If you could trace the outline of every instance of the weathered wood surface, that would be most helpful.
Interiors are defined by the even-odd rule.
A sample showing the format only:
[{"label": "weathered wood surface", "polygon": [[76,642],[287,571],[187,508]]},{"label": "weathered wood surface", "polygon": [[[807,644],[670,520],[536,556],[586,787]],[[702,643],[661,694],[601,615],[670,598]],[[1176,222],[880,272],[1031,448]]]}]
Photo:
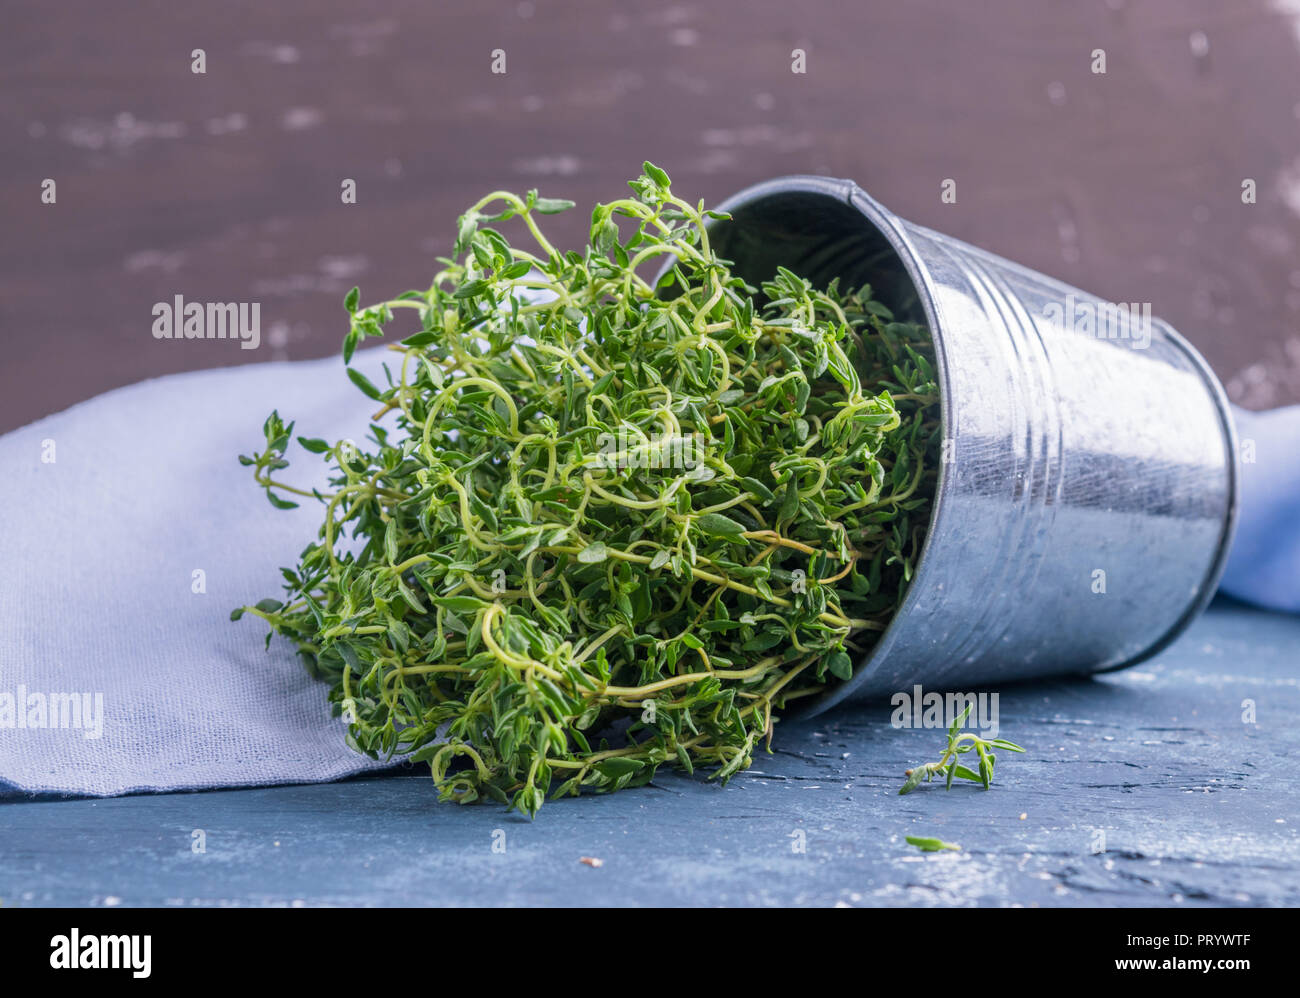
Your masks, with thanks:
[{"label": "weathered wood surface", "polygon": [[[1150,663],[1105,677],[1028,685],[1001,692],[1001,735],[1026,745],[1027,755],[1002,757],[993,789],[925,787],[906,798],[895,794],[906,766],[930,759],[942,742],[942,732],[892,729],[888,704],[851,705],[821,719],[779,728],[775,749],[725,788],[668,773],[644,789],[549,803],[532,823],[492,806],[437,804],[426,778],[402,774],[327,785],[73,801],[10,801],[0,805],[0,899],[6,905],[784,905],[1267,906],[1300,904],[1300,739],[1300,620],[1217,603],[1180,642]],[[962,844],[961,853],[922,854],[904,842],[905,835],[935,836]],[[206,834],[206,853],[191,851],[195,828]],[[1257,723],[1242,723],[1246,700],[1254,702]],[[807,852],[792,850],[802,832]]]},{"label": "weathered wood surface", "polygon": [[[369,301],[428,283],[460,211],[488,189],[537,187],[586,205],[618,195],[646,157],[669,169],[680,191],[715,201],[761,178],[807,172],[853,177],[898,214],[991,249],[1113,301],[1148,302],[1204,351],[1236,400],[1252,408],[1300,401],[1300,40],[1295,2],[1279,0],[1057,0],[871,2],[756,0],[744,4],[463,2],[325,0],[295,4],[234,0],[217,4],[20,0],[6,4],[0,54],[0,432],[101,392],[157,374],[221,365],[323,356],[339,349],[344,292],[358,282]],[[261,302],[262,348],[242,352],[232,342],[157,342],[150,337],[151,306],[180,294],[188,300]],[[575,245],[587,214],[555,220],[558,245]],[[358,204],[340,204],[342,179],[358,181]],[[42,179],[57,180],[58,203],[40,204]],[[957,181],[958,203],[940,204],[940,182]],[[190,73],[192,49],[207,51],[207,74]],[[1258,183],[1258,204],[1241,204],[1244,178]],[[806,74],[791,73],[793,49],[807,51]],[[508,55],[506,74],[491,73],[493,49]],[[1090,72],[1095,49],[1106,51],[1106,75]]]}]

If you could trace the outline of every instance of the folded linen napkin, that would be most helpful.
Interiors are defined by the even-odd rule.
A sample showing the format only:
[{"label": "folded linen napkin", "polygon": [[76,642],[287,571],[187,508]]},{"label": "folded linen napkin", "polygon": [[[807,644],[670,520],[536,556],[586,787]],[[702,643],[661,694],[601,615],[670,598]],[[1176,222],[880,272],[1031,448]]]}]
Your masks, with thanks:
[{"label": "folded linen napkin", "polygon": [[[323,686],[309,677],[286,642],[274,640],[266,649],[264,622],[252,617],[230,622],[232,608],[280,594],[280,566],[291,565],[320,524],[321,508],[309,500],[293,511],[274,510],[236,457],[263,447],[261,423],[274,407],[305,435],[359,439],[375,406],[351,385],[337,356],[322,361],[256,364],[163,377],[113,391],[0,437],[0,507],[9,511],[9,523],[0,533],[0,789],[106,795],[130,792],[326,781],[379,766],[344,745],[343,721],[330,715]],[[326,465],[294,444],[293,481],[325,487]],[[384,349],[359,352],[353,363],[381,384]]]},{"label": "folded linen napkin", "polygon": [[1300,405],[1296,405],[1257,413],[1233,407],[1233,413],[1241,447],[1241,499],[1236,536],[1220,589],[1238,598],[1274,610],[1300,612]]}]

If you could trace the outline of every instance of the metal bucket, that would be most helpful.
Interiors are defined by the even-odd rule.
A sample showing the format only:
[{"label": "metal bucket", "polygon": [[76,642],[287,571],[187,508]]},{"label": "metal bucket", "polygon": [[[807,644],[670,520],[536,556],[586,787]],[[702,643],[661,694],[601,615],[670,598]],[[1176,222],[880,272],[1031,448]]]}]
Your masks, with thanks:
[{"label": "metal bucket", "polygon": [[[1200,355],[1168,324],[1131,310],[1126,314],[1083,292],[947,236],[899,219],[848,180],[796,175],[744,189],[718,207],[733,216],[710,227],[712,245],[751,285],[770,278],[780,264],[821,285],[838,275],[846,288],[867,282],[897,315],[926,323],[934,336],[946,453],[939,474],[928,535],[913,581],[893,621],[852,678],[799,711],[814,715],[849,697],[876,696],[921,685],[936,690],[969,690],[1029,678],[1125,668],[1154,654],[1173,641],[1210,601],[1229,551],[1237,508],[1236,440],[1224,391]],[[1107,322],[1086,328],[1090,308]]]}]

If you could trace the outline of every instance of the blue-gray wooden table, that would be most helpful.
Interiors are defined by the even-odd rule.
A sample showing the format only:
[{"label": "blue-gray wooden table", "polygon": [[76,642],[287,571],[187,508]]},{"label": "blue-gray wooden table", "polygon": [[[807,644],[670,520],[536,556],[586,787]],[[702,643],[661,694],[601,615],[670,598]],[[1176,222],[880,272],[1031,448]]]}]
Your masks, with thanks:
[{"label": "blue-gray wooden table", "polygon": [[[428,779],[413,768],[334,784],[80,800],[6,799],[0,806],[0,902],[4,905],[815,905],[1227,906],[1300,904],[1300,620],[1218,602],[1176,645],[1150,662],[1119,673],[1001,689],[1000,734],[1027,747],[1025,756],[1002,755],[993,788],[926,786],[906,797],[896,795],[906,767],[938,756],[942,731],[894,729],[889,702],[851,705],[807,722],[779,725],[773,749],[727,787],[667,772],[646,788],[548,803],[534,822],[492,805],[438,804]],[[940,837],[963,848],[925,855],[904,841],[908,835]]]}]

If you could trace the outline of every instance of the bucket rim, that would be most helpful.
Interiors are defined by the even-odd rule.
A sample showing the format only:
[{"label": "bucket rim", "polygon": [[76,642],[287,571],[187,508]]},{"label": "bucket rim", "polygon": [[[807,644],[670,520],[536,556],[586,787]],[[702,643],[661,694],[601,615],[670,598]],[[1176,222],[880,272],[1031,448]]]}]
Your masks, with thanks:
[{"label": "bucket rim", "polygon": [[[852,180],[809,174],[797,174],[775,178],[747,187],[725,199],[714,210],[728,212],[771,197],[789,194],[822,195],[855,210],[885,239],[901,264],[923,310],[934,351],[936,377],[938,382],[941,432],[947,437],[953,424],[951,370],[938,328],[938,317],[928,270],[897,217]],[[849,699],[895,644],[903,621],[924,592],[932,540],[943,507],[947,483],[947,465],[940,463],[927,525],[926,536],[916,564],[916,570],[903,599],[875,643],[858,664],[849,680],[840,682],[802,704],[796,704],[781,711],[786,720],[802,720],[815,717]]]}]

